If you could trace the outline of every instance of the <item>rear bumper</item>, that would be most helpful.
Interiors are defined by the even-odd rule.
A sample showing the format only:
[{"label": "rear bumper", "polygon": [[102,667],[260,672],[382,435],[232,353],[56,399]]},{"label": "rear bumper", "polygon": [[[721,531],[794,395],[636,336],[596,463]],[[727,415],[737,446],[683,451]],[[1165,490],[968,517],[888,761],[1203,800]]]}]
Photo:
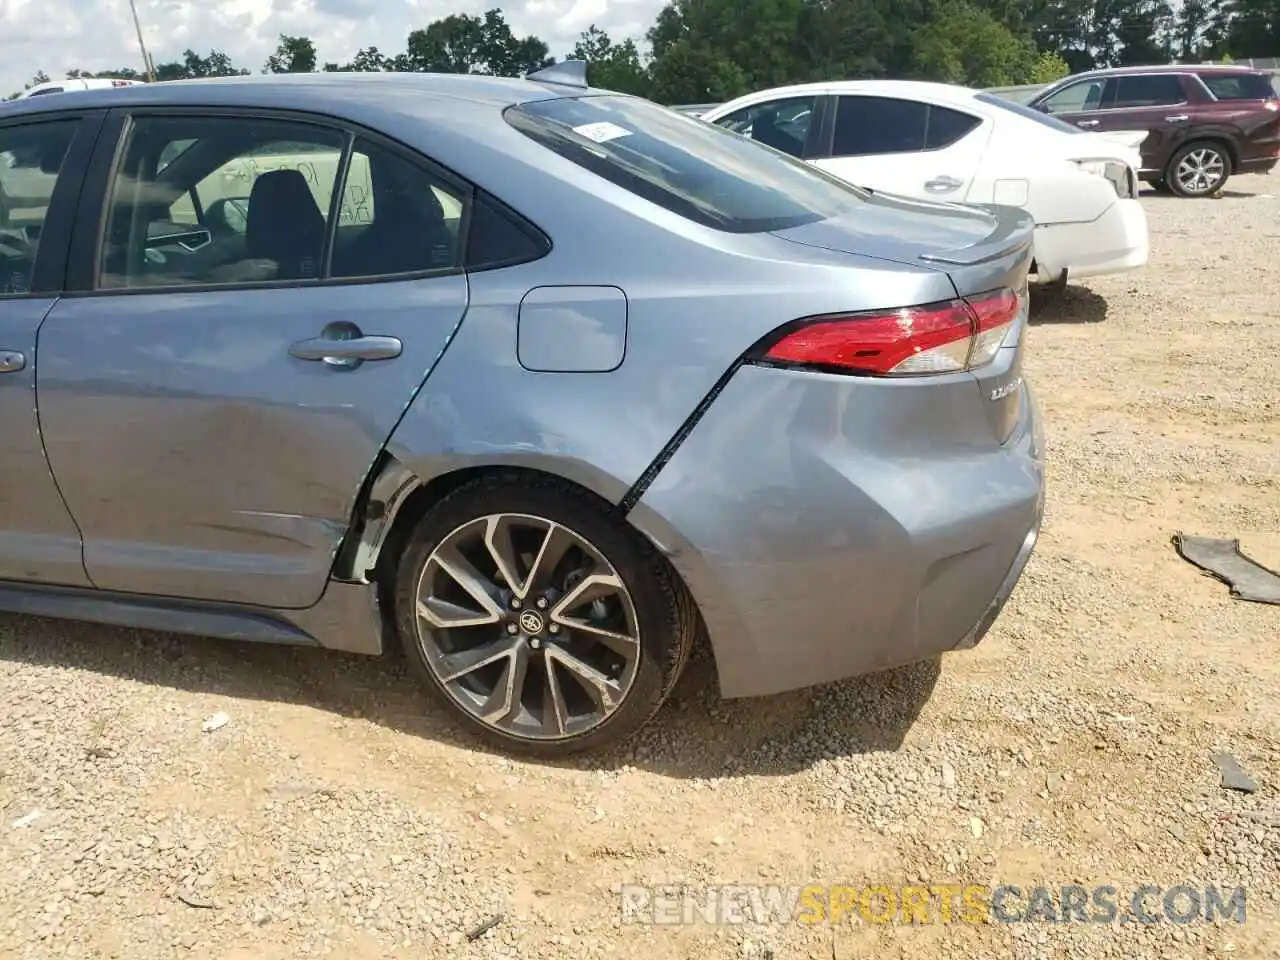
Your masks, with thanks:
[{"label": "rear bumper", "polygon": [[[853,379],[746,366],[738,372],[632,511],[631,521],[664,548],[695,596],[710,633],[723,697],[775,694],[909,663],[977,644],[997,618],[1034,549],[1044,503],[1043,444],[1034,397],[1024,384],[1017,428],[1003,445],[994,440],[973,378],[963,375],[950,388],[857,382]],[[926,411],[907,395],[936,392]]]},{"label": "rear bumper", "polygon": [[1037,225],[1035,236],[1035,253],[1038,283],[1053,281],[1065,268],[1073,279],[1123,272],[1145,266],[1149,256],[1149,234],[1146,214],[1137,198],[1118,200],[1094,221],[1086,222]]}]

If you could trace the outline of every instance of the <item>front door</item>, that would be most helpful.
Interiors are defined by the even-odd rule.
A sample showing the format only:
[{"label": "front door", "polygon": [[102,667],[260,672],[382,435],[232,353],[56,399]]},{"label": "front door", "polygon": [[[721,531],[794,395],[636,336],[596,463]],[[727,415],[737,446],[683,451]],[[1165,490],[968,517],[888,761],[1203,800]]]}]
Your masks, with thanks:
[{"label": "front door", "polygon": [[856,95],[838,96],[830,155],[812,162],[855,185],[911,198],[963,202],[979,167],[991,127],[990,121],[955,109],[902,98]]},{"label": "front door", "polygon": [[75,211],[77,187],[100,117],[82,119],[73,115],[62,118],[24,118],[0,126],[0,421],[5,429],[3,491],[0,501],[0,579],[80,586],[89,585],[82,563],[80,536],[54,482],[43,451],[35,403],[37,335],[41,322],[54,304],[61,286],[68,238]]},{"label": "front door", "polygon": [[469,302],[457,235],[468,192],[424,160],[333,126],[273,117],[186,113],[120,117],[125,142],[113,181],[98,187],[103,212],[86,203],[76,230],[95,231],[101,212],[104,232],[82,274],[82,290],[55,304],[41,332],[38,401],[49,462],[83,535],[85,568],[97,588],[294,608],[309,606],[320,598],[359,489],[386,440],[460,322]]}]

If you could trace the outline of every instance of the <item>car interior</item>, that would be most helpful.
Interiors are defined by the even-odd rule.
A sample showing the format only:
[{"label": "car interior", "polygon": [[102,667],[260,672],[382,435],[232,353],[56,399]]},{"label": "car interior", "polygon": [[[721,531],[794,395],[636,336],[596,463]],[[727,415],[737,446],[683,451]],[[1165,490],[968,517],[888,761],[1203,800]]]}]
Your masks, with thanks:
[{"label": "car interior", "polygon": [[57,176],[74,134],[74,126],[55,131],[48,124],[42,129],[38,128],[6,138],[6,150],[0,154],[0,294],[26,294],[29,290],[39,241],[48,203],[52,195]]},{"label": "car interior", "polygon": [[[132,148],[117,183],[104,244],[100,287],[107,288],[319,279],[323,274],[333,182],[341,153],[340,147],[265,141],[258,131],[218,123],[216,131],[194,139],[174,154],[171,136]],[[461,204],[415,165],[380,148],[357,142],[335,233],[329,275],[333,277],[381,276],[446,268],[457,265]],[[216,196],[229,180],[247,196]],[[230,165],[238,176],[212,176]],[[447,215],[441,193],[452,208]]]}]

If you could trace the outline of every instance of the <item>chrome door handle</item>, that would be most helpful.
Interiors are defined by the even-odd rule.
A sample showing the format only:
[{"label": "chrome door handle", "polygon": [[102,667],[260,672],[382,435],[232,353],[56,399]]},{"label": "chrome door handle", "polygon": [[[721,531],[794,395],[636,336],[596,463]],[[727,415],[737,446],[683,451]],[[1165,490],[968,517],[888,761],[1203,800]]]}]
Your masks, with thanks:
[{"label": "chrome door handle", "polygon": [[346,368],[357,366],[366,361],[393,359],[402,353],[402,342],[398,338],[387,336],[367,336],[361,335],[347,339],[323,337],[312,338],[294,343],[289,349],[290,356],[309,361],[322,361],[332,366]]},{"label": "chrome door handle", "polygon": [[1077,125],[1081,127],[1089,127],[1096,126],[1101,122],[1097,120],[1080,120],[1082,121],[1077,121]]},{"label": "chrome door handle", "polygon": [[925,182],[924,186],[926,190],[931,193],[944,193],[957,189],[963,185],[963,181],[957,179],[949,176],[943,175]]},{"label": "chrome door handle", "polygon": [[1164,117],[1166,122],[1181,122],[1189,119],[1188,115],[1182,114],[1184,115],[1177,115]]},{"label": "chrome door handle", "polygon": [[25,357],[22,352],[7,350],[0,350],[0,373],[17,372],[25,368]]}]

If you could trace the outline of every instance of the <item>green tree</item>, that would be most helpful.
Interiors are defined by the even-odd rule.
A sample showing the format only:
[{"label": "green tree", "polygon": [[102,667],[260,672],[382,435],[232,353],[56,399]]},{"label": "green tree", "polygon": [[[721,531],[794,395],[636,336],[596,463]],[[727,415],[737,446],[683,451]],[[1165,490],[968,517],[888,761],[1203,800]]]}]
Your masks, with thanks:
[{"label": "green tree", "polygon": [[1066,61],[1056,53],[1050,52],[1042,52],[1036,57],[1027,80],[1028,83],[1046,85],[1070,75],[1070,68]]},{"label": "green tree", "polygon": [[1225,47],[1224,53],[1228,53],[1237,60],[1245,58],[1280,58],[1280,0],[1232,0],[1224,17]]},{"label": "green tree", "polygon": [[515,38],[500,9],[491,9],[481,17],[464,14],[454,14],[429,24],[426,28],[413,31],[408,37],[406,53],[394,60],[394,68],[422,72],[482,74],[513,77],[528,74],[554,62],[548,55],[547,44],[536,37]]},{"label": "green tree", "polygon": [[225,76],[248,75],[249,71],[235,67],[229,55],[221,51],[212,50],[206,58],[189,49],[184,52],[181,60],[156,65],[155,69],[157,81],[185,79],[196,79]]},{"label": "green tree", "polygon": [[313,73],[317,67],[317,53],[315,45],[310,38],[291,36],[280,34],[278,48],[268,59],[264,67],[264,72],[273,73]]},{"label": "green tree", "polygon": [[607,33],[593,24],[583,32],[573,50],[566,59],[586,61],[588,81],[591,85],[624,93],[647,96],[651,86],[650,80],[634,41],[629,39],[619,44],[613,43]]},{"label": "green tree", "polygon": [[328,72],[377,72],[391,69],[391,61],[378,51],[377,47],[372,46],[358,51],[349,63],[341,65],[334,63],[326,63],[323,69]]},{"label": "green tree", "polygon": [[1037,53],[1030,39],[1016,36],[988,13],[960,0],[952,0],[937,10],[937,16],[916,35],[913,62],[914,72],[921,78],[978,87],[1019,84],[1029,81]]}]

